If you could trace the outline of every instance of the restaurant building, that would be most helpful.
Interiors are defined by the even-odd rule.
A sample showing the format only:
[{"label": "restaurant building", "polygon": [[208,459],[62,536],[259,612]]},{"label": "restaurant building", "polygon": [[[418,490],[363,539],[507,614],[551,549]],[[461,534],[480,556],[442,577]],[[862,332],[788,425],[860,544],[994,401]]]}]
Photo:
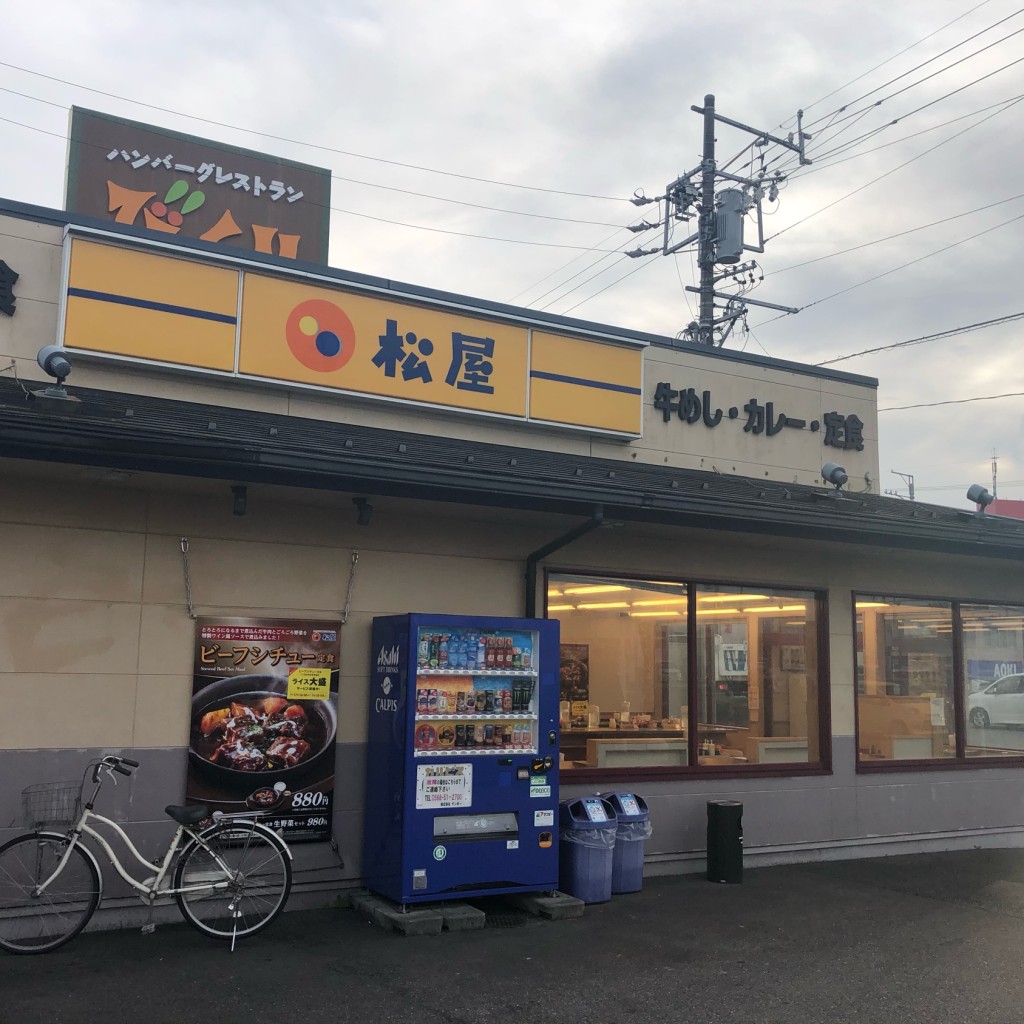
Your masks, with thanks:
[{"label": "restaurant building", "polygon": [[[640,792],[652,810],[645,870],[677,873],[703,867],[707,800],[742,800],[748,864],[1019,843],[1024,812],[1024,705],[989,691],[996,679],[1024,671],[1024,522],[880,495],[875,379],[679,341],[331,269],[320,264],[3,200],[0,204],[0,545],[0,780],[0,843],[18,832],[23,786],[78,776],[89,758],[118,751],[143,763],[107,806],[146,851],[167,840],[164,804],[182,801],[189,756],[196,618],[223,616],[341,622],[331,842],[296,845],[296,905],[359,882],[372,618],[402,612],[550,617],[561,621],[562,707],[560,783],[563,797],[614,789]],[[73,369],[60,390],[36,362],[45,345],[60,345]]]}]

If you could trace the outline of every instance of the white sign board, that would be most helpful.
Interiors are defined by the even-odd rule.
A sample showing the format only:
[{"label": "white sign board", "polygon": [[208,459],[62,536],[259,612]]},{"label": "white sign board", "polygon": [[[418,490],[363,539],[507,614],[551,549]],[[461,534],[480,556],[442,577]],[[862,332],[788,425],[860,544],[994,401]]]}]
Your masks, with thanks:
[{"label": "white sign board", "polygon": [[416,809],[469,808],[472,803],[472,764],[422,765],[417,767],[416,802]]}]

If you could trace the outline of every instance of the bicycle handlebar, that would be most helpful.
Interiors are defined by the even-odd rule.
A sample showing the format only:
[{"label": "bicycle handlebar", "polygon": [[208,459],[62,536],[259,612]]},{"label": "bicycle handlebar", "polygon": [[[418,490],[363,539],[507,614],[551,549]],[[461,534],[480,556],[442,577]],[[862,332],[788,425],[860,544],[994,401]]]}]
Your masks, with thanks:
[{"label": "bicycle handlebar", "polygon": [[108,755],[93,765],[92,782],[98,785],[100,781],[100,772],[105,770],[109,773],[114,772],[129,777],[133,774],[130,768],[139,768],[139,763],[131,759],[113,755]]}]

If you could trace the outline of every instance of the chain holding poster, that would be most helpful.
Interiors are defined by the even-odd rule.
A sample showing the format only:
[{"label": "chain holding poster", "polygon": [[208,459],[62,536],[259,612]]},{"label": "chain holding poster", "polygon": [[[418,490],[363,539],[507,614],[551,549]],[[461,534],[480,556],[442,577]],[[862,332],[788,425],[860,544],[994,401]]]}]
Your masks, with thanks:
[{"label": "chain holding poster", "polygon": [[285,836],[287,842],[330,839],[333,800],[340,648],[338,623],[302,620],[204,617],[197,620],[186,793],[188,801],[207,804],[213,812],[252,814]]}]

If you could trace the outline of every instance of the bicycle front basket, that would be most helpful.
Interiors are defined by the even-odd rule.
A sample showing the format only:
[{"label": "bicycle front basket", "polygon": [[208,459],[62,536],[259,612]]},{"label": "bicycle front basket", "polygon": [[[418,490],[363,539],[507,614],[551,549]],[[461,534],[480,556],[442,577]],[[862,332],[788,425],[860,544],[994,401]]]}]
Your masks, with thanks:
[{"label": "bicycle front basket", "polygon": [[67,782],[43,783],[31,785],[22,791],[23,827],[32,830],[38,830],[50,828],[65,829],[78,820],[81,812],[81,781]]}]

